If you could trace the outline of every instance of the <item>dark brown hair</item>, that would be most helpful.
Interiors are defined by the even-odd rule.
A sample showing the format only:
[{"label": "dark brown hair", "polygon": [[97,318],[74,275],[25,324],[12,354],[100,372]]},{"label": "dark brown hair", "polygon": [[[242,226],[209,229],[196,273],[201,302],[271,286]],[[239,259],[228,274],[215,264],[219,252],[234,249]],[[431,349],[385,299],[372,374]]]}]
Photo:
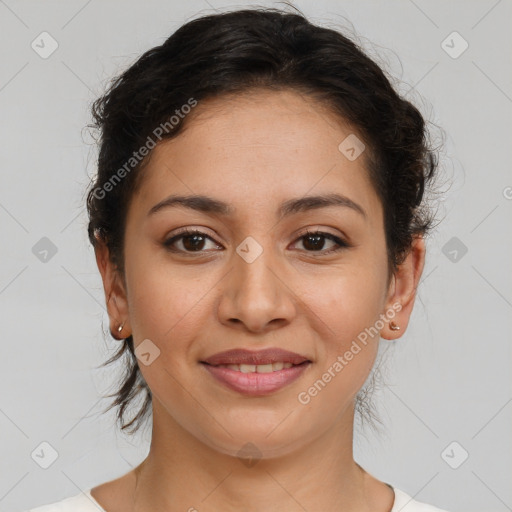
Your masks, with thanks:
[{"label": "dark brown hair", "polygon": [[[95,101],[92,108],[95,129],[99,131],[98,173],[88,192],[87,207],[89,217],[88,234],[91,244],[106,243],[111,259],[124,281],[123,242],[126,216],[130,201],[140,183],[143,168],[151,153],[140,161],[133,160],[150,139],[154,141],[156,128],[165,124],[168,128],[157,141],[178,136],[188,117],[179,115],[185,105],[211,98],[244,93],[254,88],[274,90],[293,90],[320,102],[356,131],[368,149],[365,154],[370,179],[383,205],[389,278],[406,256],[416,235],[425,235],[433,226],[435,216],[424,195],[425,188],[433,180],[437,164],[436,153],[430,145],[425,121],[418,109],[396,92],[380,67],[363,52],[356,43],[337,31],[312,24],[300,13],[292,13],[270,8],[253,8],[200,17],[183,25],[162,44],[147,51],[132,65],[112,81],[106,93]],[[136,430],[151,410],[151,393],[140,372],[134,352],[133,337],[128,336],[118,350],[104,365],[110,364],[125,355],[125,375],[111,407],[118,406],[117,417],[122,429]],[[128,406],[136,397],[143,398],[139,411],[127,422],[125,418]],[[365,398],[367,389],[358,394],[358,411],[370,414],[370,405]],[[174,115],[177,121],[169,128],[169,118]]]}]

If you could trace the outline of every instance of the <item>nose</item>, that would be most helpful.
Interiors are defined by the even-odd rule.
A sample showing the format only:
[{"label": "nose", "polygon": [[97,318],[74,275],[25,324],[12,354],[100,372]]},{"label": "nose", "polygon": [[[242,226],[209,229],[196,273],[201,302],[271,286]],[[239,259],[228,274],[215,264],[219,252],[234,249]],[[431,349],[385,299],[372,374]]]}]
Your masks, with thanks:
[{"label": "nose", "polygon": [[290,324],[296,313],[296,300],[289,281],[289,274],[268,255],[266,250],[250,263],[236,253],[233,254],[233,266],[231,270],[222,281],[221,296],[218,305],[218,316],[220,321],[229,327],[256,333],[263,333]]}]

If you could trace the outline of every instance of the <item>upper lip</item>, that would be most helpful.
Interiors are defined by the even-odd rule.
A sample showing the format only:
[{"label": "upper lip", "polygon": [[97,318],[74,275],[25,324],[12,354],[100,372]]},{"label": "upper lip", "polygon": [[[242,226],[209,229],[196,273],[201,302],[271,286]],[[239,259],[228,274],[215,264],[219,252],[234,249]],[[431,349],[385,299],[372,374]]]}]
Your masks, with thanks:
[{"label": "upper lip", "polygon": [[281,362],[296,364],[300,364],[310,360],[299,354],[281,349],[277,348],[262,349],[264,350],[253,351],[242,349],[233,349],[217,353],[201,361],[210,365],[239,364],[245,364],[260,365]]}]

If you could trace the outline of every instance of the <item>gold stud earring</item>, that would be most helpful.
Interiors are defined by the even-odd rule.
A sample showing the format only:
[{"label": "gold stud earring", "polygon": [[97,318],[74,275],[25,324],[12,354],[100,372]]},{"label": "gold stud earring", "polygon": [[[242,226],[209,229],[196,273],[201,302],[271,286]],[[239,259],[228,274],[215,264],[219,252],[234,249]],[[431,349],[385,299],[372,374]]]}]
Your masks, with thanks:
[{"label": "gold stud earring", "polygon": [[392,320],[389,324],[389,328],[392,330],[400,330],[400,327],[393,321]]},{"label": "gold stud earring", "polygon": [[121,324],[118,328],[118,330],[117,328],[118,333],[122,333],[121,332],[123,328],[124,324]]}]

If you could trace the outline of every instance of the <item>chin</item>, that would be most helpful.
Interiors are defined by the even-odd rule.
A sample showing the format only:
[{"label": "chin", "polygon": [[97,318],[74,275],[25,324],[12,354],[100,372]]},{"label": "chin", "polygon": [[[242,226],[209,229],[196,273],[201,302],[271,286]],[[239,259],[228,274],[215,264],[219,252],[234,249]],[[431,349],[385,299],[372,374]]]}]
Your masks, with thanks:
[{"label": "chin", "polygon": [[271,440],[265,434],[261,433],[259,437],[257,435],[250,437],[240,437],[218,440],[220,439],[208,439],[208,445],[218,452],[241,460],[242,463],[246,463],[250,466],[251,461],[279,458],[286,456],[294,452],[301,443],[298,439],[289,439],[280,441],[275,439]]},{"label": "chin", "polygon": [[232,421],[222,423],[225,430],[220,427],[214,431],[202,431],[198,438],[211,448],[223,454],[242,459],[271,459],[285,456],[290,454],[306,444],[309,438],[314,439],[311,430],[316,430],[310,426],[306,428],[303,421],[302,426],[295,421],[287,421],[286,414],[274,415],[265,422],[261,417],[256,419],[254,414],[247,414],[244,421]]}]

